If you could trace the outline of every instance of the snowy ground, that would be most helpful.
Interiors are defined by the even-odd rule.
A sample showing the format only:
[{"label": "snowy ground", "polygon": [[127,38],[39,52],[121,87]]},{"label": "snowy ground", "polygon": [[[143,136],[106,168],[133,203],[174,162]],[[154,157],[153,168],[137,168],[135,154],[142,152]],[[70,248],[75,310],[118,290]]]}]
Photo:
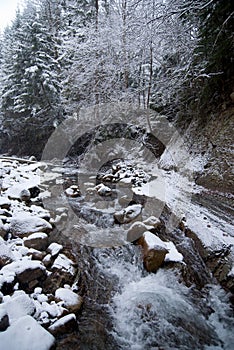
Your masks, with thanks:
[{"label": "snowy ground", "polygon": [[0,159],[0,178],[1,182],[0,203],[0,328],[0,349],[17,350],[48,350],[55,344],[54,334],[69,327],[76,327],[76,317],[74,313],[78,310],[82,302],[81,298],[75,291],[77,286],[68,283],[59,287],[53,291],[52,284],[50,293],[44,291],[41,286],[56,273],[65,277],[70,277],[70,281],[74,280],[76,272],[74,261],[64,253],[63,246],[56,243],[49,243],[48,237],[51,230],[53,222],[48,211],[43,208],[41,200],[45,193],[39,191],[40,179],[44,165],[40,163],[29,163],[15,160]]}]

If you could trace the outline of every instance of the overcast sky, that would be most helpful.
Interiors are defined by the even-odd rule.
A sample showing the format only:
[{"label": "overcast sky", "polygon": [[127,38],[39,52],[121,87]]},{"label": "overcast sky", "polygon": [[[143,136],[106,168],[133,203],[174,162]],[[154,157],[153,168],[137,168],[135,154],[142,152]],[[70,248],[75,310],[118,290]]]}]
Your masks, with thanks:
[{"label": "overcast sky", "polygon": [[5,26],[9,24],[11,24],[12,19],[14,18],[17,7],[19,5],[23,3],[23,0],[0,0],[0,31],[2,32]]}]

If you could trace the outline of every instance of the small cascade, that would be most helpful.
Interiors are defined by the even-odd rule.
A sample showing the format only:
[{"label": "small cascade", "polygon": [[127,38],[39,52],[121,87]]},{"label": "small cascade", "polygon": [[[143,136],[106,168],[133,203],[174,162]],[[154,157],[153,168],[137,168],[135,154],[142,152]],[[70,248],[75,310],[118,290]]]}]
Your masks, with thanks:
[{"label": "small cascade", "polygon": [[[172,212],[164,202],[160,217],[160,228],[150,228],[152,234],[166,242],[172,242],[183,257],[183,262],[165,261],[155,274],[147,272],[144,267],[141,247],[127,241],[127,233],[132,222],[116,222],[114,214],[120,207],[120,203],[125,197],[117,191],[122,188],[116,182],[107,182],[103,184],[108,186],[114,194],[110,201],[109,192],[105,198],[99,196],[96,186],[101,183],[99,176],[94,178],[88,173],[84,175],[87,193],[77,198],[67,198],[76,220],[67,222],[66,226],[56,239],[64,242],[69,240],[76,255],[78,268],[77,283],[80,293],[84,299],[83,308],[79,316],[76,338],[82,349],[131,350],[189,350],[193,349],[216,350],[232,350],[234,343],[232,331],[234,326],[233,311],[229,306],[228,296],[218,285],[203,260],[192,239],[180,228],[167,229],[167,223],[170,219]],[[146,222],[149,216],[148,207],[143,204],[148,200],[142,192],[132,191],[137,195],[134,199],[134,203],[138,203],[144,195],[141,204],[143,208],[139,221]],[[132,167],[127,165],[124,170],[122,185],[125,190],[128,179],[133,177]],[[108,165],[101,176],[112,178],[115,173],[110,173]],[[151,206],[151,216],[157,208]],[[145,181],[145,172],[139,174]],[[109,163],[113,170],[117,165]],[[94,185],[89,189],[90,184],[91,179]],[[125,206],[129,204],[127,196]]]}]

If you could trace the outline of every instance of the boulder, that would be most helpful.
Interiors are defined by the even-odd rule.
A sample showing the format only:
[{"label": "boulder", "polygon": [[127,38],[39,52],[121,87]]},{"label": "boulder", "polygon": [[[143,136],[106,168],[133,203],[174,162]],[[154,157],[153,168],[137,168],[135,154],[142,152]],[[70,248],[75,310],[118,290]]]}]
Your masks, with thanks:
[{"label": "boulder", "polygon": [[65,193],[67,197],[76,198],[76,197],[80,197],[81,195],[81,193],[78,186],[74,185],[71,186],[65,190]]},{"label": "boulder", "polygon": [[0,343],[2,349],[17,350],[21,349],[22,350],[49,350],[53,347],[55,342],[55,338],[47,331],[31,316],[27,315],[18,319],[14,324],[8,327],[6,331],[0,333]]},{"label": "boulder", "polygon": [[11,202],[6,198],[2,197],[0,197],[0,208],[3,209],[9,210],[11,206]]},{"label": "boulder", "polygon": [[135,221],[128,230],[127,235],[127,239],[129,242],[133,242],[140,238],[143,234],[144,232],[148,231],[148,228],[145,223],[139,221]]},{"label": "boulder", "polygon": [[27,189],[23,189],[20,193],[20,197],[21,201],[27,202],[30,201],[31,195],[29,190]]},{"label": "boulder", "polygon": [[5,243],[5,242],[0,240],[0,269],[7,264],[12,262],[14,260],[14,256],[11,249]]},{"label": "boulder", "polygon": [[44,293],[55,293],[56,290],[60,287],[65,286],[63,285],[67,283],[69,284],[73,284],[75,276],[70,273],[59,269],[53,269],[52,273],[49,274],[43,283],[43,289]]},{"label": "boulder", "polygon": [[22,291],[16,291],[11,297],[7,296],[5,298],[4,303],[0,305],[0,309],[6,310],[7,314],[9,318],[9,323],[12,324],[18,319],[24,316],[28,315],[32,315],[34,314],[36,310],[35,305],[31,298],[25,293]]},{"label": "boulder", "polygon": [[48,237],[46,233],[42,232],[38,232],[34,233],[25,238],[24,239],[24,245],[29,248],[32,248],[37,250],[42,251],[46,250],[48,246]]},{"label": "boulder", "polygon": [[35,198],[40,194],[40,190],[39,187],[35,186],[29,188],[28,189],[30,193],[31,198]]},{"label": "boulder", "polygon": [[59,254],[60,252],[63,248],[63,246],[57,243],[53,242],[54,243],[51,243],[47,249],[47,252],[51,254],[52,258],[53,257]]},{"label": "boulder", "polygon": [[1,219],[0,220],[0,237],[4,237],[6,235],[7,231],[4,224],[3,223]]},{"label": "boulder", "polygon": [[100,196],[104,196],[105,197],[110,196],[112,195],[112,191],[109,187],[104,185],[105,184],[100,183],[102,184],[97,185],[95,188],[95,189]]},{"label": "boulder", "polygon": [[142,211],[142,205],[140,204],[133,204],[122,210],[114,214],[114,217],[117,223],[124,224],[130,223],[131,222],[140,216],[140,215]]},{"label": "boulder", "polygon": [[46,269],[44,265],[39,261],[35,260],[31,260],[27,257],[25,257],[21,260],[15,261],[3,267],[0,272],[6,282],[10,283],[14,283],[15,279],[19,282],[20,286],[23,290],[30,291],[38,285],[39,281],[43,280],[46,276]]},{"label": "boulder", "polygon": [[51,254],[47,254],[43,259],[43,261],[42,261],[44,265],[48,268],[52,263],[52,258]]},{"label": "boulder", "polygon": [[70,259],[64,254],[59,254],[56,259],[55,259],[51,268],[50,267],[51,272],[43,283],[43,289],[45,293],[53,293],[60,287],[64,286],[64,284],[73,284],[75,277],[77,272],[76,263]]},{"label": "boulder", "polygon": [[76,317],[74,313],[70,314],[69,314],[59,319],[48,328],[49,332],[53,334],[54,335],[65,334],[70,333],[76,329],[77,328],[77,324]]},{"label": "boulder", "polygon": [[155,228],[159,228],[163,225],[162,224],[160,220],[160,219],[154,216],[151,216],[142,222],[146,225],[153,226]]},{"label": "boulder", "polygon": [[143,258],[145,269],[149,272],[156,272],[158,269],[163,263],[165,259],[167,253],[169,252],[165,244],[160,238],[156,236],[152,233],[148,231],[143,234],[143,235],[138,241],[137,243],[142,246],[143,250]]},{"label": "boulder", "polygon": [[37,260],[41,261],[44,260],[45,256],[46,256],[46,252],[37,250],[33,248],[29,248],[27,254],[27,256],[30,256],[32,260]]},{"label": "boulder", "polygon": [[23,237],[29,236],[31,234],[37,232],[42,232],[49,233],[52,229],[52,227],[50,223],[43,219],[27,212],[21,212],[23,213],[19,213],[12,218],[10,224],[10,231],[14,234]]},{"label": "boulder", "polygon": [[53,270],[60,269],[65,272],[67,272],[71,274],[71,275],[75,275],[76,271],[75,267],[74,267],[76,264],[64,254],[59,254],[57,258],[55,259],[54,264],[53,264],[51,269]]},{"label": "boulder", "polygon": [[83,298],[76,293],[74,293],[71,289],[65,288],[60,288],[56,290],[55,295],[56,298],[62,300],[65,307],[70,311],[75,313],[80,310],[81,307],[83,302]]}]

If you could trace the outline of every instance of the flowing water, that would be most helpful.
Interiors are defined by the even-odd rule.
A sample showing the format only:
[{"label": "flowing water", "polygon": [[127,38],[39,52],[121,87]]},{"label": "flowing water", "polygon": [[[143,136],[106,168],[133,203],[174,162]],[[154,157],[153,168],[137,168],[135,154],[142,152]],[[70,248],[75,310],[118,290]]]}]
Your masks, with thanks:
[{"label": "flowing water", "polygon": [[[123,225],[116,225],[113,220],[113,213],[116,209],[117,202],[104,206],[104,216],[100,201],[93,204],[92,195],[89,200],[82,198],[70,200],[69,204],[72,208],[73,218],[53,239],[64,243],[69,241],[76,255],[79,272],[77,278],[80,293],[84,298],[84,305],[78,321],[78,332],[76,336],[80,349],[94,350],[111,350],[115,349],[132,350],[172,350],[180,349],[189,350],[193,349],[216,350],[222,349],[233,350],[234,346],[233,326],[234,328],[233,310],[230,305],[227,293],[218,285],[209,272],[190,238],[186,237],[183,232],[175,228],[170,231],[165,229],[158,233],[165,239],[172,240],[184,257],[184,264],[166,264],[155,273],[148,273],[143,269],[142,254],[140,248],[126,241],[126,233],[129,226]],[[162,214],[162,219],[166,222],[170,216],[170,210],[163,207]],[[148,205],[149,210],[141,220],[156,212],[157,206]],[[86,175],[86,182],[92,178],[91,174]],[[68,176],[71,170],[66,169]]]}]

